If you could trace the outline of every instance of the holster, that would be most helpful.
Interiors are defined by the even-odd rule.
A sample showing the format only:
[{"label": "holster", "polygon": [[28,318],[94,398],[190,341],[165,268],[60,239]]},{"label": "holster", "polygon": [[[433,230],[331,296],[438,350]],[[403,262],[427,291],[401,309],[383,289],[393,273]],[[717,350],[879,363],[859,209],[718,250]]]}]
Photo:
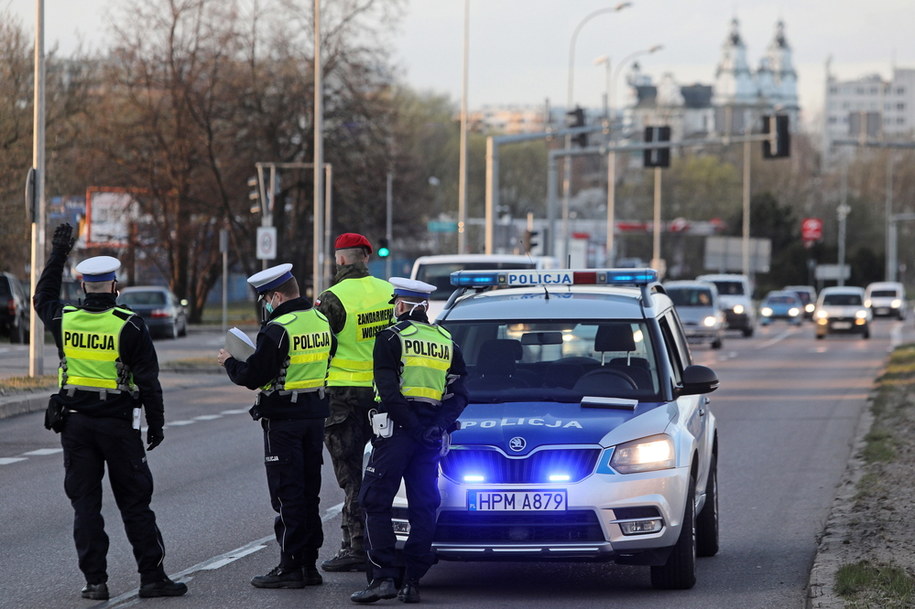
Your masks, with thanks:
[{"label": "holster", "polygon": [[64,427],[66,419],[66,407],[59,394],[53,394],[50,398],[45,414],[44,425],[47,430],[52,430],[56,433],[60,433]]}]

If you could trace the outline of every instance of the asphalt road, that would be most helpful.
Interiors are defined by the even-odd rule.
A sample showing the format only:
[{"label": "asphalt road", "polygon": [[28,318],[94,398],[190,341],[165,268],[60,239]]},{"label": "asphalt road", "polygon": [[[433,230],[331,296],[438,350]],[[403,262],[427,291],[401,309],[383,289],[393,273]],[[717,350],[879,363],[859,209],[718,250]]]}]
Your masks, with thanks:
[{"label": "asphalt road", "polygon": [[[717,369],[722,386],[711,398],[720,425],[721,550],[717,557],[699,559],[697,587],[688,591],[654,591],[650,586],[647,568],[583,563],[439,563],[423,581],[423,603],[437,606],[518,607],[735,608],[801,608],[819,535],[849,455],[854,430],[874,379],[901,324],[885,320],[875,323],[870,341],[848,336],[815,340],[810,324],[800,328],[778,325],[760,330],[751,340],[729,335],[722,351],[695,348],[694,360]],[[352,607],[347,596],[364,585],[363,574],[325,574],[324,586],[302,590],[257,590],[247,580],[274,567],[279,556],[272,538],[272,517],[263,470],[260,429],[246,413],[252,395],[215,374],[166,374],[166,440],[148,456],[157,486],[153,503],[167,547],[166,570],[190,585],[186,598],[137,601],[138,576],[112,497],[106,494],[104,513],[111,542],[109,565],[112,601],[99,604],[78,598],[82,581],[71,540],[72,514],[62,489],[62,466],[58,438],[41,427],[41,412],[0,420],[0,572],[5,583],[0,608],[119,607],[153,603],[158,607]],[[322,559],[332,555],[339,543],[339,505],[342,498],[326,458],[322,499],[326,522]],[[161,360],[166,349],[213,354],[221,341],[217,333],[197,333],[168,345],[158,340]]]}]

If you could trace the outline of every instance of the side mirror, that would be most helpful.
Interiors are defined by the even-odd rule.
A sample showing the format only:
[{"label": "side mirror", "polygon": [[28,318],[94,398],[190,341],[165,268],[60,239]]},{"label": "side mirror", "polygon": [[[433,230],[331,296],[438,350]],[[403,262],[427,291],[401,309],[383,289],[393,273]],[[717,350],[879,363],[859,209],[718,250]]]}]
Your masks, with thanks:
[{"label": "side mirror", "polygon": [[706,366],[698,365],[690,365],[684,371],[682,377],[682,386],[679,390],[679,395],[693,395],[709,393],[715,390],[719,387],[719,381],[715,372]]}]

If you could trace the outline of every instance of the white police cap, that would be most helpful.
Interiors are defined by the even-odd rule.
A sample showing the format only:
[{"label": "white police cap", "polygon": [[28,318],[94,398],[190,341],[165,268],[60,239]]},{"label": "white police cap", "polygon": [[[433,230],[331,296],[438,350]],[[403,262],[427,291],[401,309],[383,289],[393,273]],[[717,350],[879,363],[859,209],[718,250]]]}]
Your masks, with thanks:
[{"label": "white police cap", "polygon": [[249,277],[247,281],[256,291],[260,295],[275,289],[293,277],[291,270],[293,266],[291,263],[284,263],[263,270]]},{"label": "white police cap", "polygon": [[415,298],[421,301],[428,300],[429,295],[437,288],[434,285],[418,280],[399,277],[392,277],[388,280],[394,287],[393,297],[389,303],[393,304],[397,297]]},{"label": "white police cap", "polygon": [[116,272],[121,266],[121,262],[116,258],[109,256],[95,256],[87,259],[79,263],[75,269],[77,273],[82,275],[82,281],[87,282],[95,282],[112,281],[116,279]]}]

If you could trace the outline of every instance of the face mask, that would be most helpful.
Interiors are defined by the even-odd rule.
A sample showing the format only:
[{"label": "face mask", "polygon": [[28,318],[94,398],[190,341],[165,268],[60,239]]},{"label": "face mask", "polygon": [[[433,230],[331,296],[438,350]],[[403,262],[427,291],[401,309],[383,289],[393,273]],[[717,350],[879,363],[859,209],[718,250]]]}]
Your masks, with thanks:
[{"label": "face mask", "polygon": [[274,307],[272,303],[272,295],[270,299],[270,300],[265,301],[264,305],[264,309],[268,315],[272,314],[274,311]]}]

